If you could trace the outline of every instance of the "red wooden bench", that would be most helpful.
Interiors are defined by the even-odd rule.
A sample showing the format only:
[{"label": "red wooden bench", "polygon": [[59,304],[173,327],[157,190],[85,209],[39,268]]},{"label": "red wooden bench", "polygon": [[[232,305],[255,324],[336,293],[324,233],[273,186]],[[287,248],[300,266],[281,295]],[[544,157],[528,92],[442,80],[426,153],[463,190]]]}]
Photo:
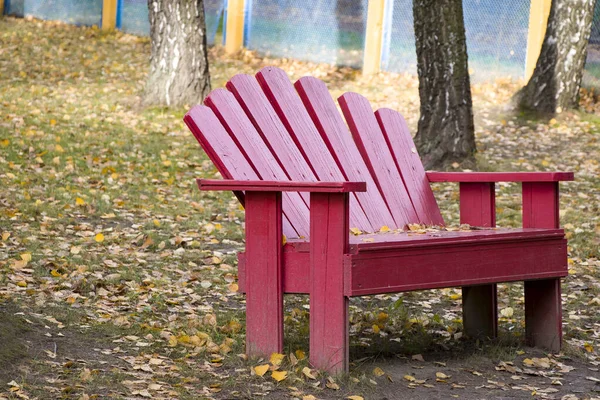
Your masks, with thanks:
[{"label": "red wooden bench", "polygon": [[[322,80],[306,76],[292,84],[284,71],[267,66],[255,76],[237,75],[222,89],[213,90],[202,105],[193,106],[184,120],[225,180],[197,180],[201,190],[233,190],[246,209],[246,253],[239,253],[239,283],[246,296],[246,351],[249,356],[264,355],[283,351],[283,293],[310,294],[310,361],[315,367],[333,372],[348,371],[348,297],[446,287],[462,287],[464,333],[477,337],[495,337],[497,332],[496,283],[525,280],[526,337],[529,344],[559,351],[561,344],[561,277],[567,276],[567,243],[559,224],[559,181],[573,180],[573,172],[454,173],[425,172],[404,119],[398,112],[384,108],[374,112],[365,97],[349,92],[339,98],[340,112]],[[425,234],[383,233],[355,236],[349,233],[353,226],[365,232],[378,232],[383,225],[395,230],[411,223],[445,225],[430,186],[430,182],[458,182],[460,186],[460,223],[486,228],[464,232],[442,231]],[[522,182],[523,229],[495,229],[495,181]],[[288,241],[282,246],[282,232]]]}]

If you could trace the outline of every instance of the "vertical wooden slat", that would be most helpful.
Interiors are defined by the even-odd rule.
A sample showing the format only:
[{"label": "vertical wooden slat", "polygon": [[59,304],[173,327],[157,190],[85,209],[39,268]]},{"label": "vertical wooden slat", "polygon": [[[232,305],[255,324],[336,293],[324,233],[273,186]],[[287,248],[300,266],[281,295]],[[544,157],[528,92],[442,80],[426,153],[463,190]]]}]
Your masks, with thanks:
[{"label": "vertical wooden slat", "polygon": [[463,183],[460,183],[460,223],[474,226],[485,227],[494,227],[496,223],[495,206],[495,185],[493,182],[489,183]]},{"label": "vertical wooden slat", "polygon": [[244,33],[244,20],[245,0],[228,0],[227,5],[226,37],[225,49],[228,54],[232,54],[237,52],[243,47]]},{"label": "vertical wooden slat", "polygon": [[349,195],[345,193],[332,194],[326,193],[312,193],[310,200],[311,204],[310,279],[310,362],[316,368],[326,370],[330,373],[334,374],[348,371],[349,350],[348,339],[348,298],[344,294],[344,254],[348,253],[349,243],[348,220]]},{"label": "vertical wooden slat", "polygon": [[[210,107],[236,144],[238,148],[244,155],[246,159],[255,169],[262,180],[290,180],[280,167],[237,101],[233,94],[223,89],[216,89],[205,99],[205,104]],[[285,192],[284,197],[284,210],[291,223],[300,236],[309,237],[309,223],[308,206],[297,192]]]},{"label": "vertical wooden slat", "polygon": [[383,108],[375,112],[376,117],[403,181],[420,222],[429,225],[445,225],[418,153],[405,120],[397,111]]},{"label": "vertical wooden slat", "polygon": [[[543,347],[556,352],[560,351],[562,338],[562,313],[561,284],[560,279],[549,279],[545,280],[526,281],[524,285],[525,295],[525,312],[526,338],[529,345]],[[523,214],[523,228],[559,228],[559,189],[558,182],[524,182],[522,186]]]},{"label": "vertical wooden slat", "polygon": [[523,206],[522,210],[523,216],[523,227],[528,228],[559,228],[559,195],[558,182],[522,182],[522,198]]},{"label": "vertical wooden slat", "polygon": [[366,98],[356,93],[348,92],[341,96],[338,100],[355,142],[388,207],[397,225],[403,228],[406,224],[420,222],[401,176],[396,167],[395,162],[374,114],[370,104]]},{"label": "vertical wooden slat", "polygon": [[[196,105],[184,117],[185,122],[217,169],[225,179],[250,180],[260,180],[261,177],[250,163],[210,108],[206,106]],[[283,193],[284,202],[283,209],[285,215],[283,225],[284,234],[289,238],[296,238],[300,235],[294,230],[294,225],[303,226],[302,222],[308,220],[308,209],[296,193]],[[243,205],[245,200],[242,193],[235,193]],[[308,234],[308,230],[301,234]],[[304,222],[305,227],[309,224]],[[298,209],[294,206],[298,204]]]},{"label": "vertical wooden slat", "polygon": [[102,29],[108,30],[115,29],[116,25],[117,15],[117,0],[103,0],[102,17]]},{"label": "vertical wooden slat", "polygon": [[528,34],[526,58],[525,79],[529,80],[533,73],[540,53],[547,26],[552,0],[531,0],[530,6]]},{"label": "vertical wooden slat", "polygon": [[385,0],[371,0],[368,2],[367,21],[363,67],[363,74],[367,75],[380,72],[381,68],[381,55],[383,39],[384,9],[385,11]]},{"label": "vertical wooden slat", "polygon": [[246,353],[250,356],[257,356],[268,357],[272,352],[281,353],[283,349],[283,298],[281,254],[282,246],[281,193],[275,192],[247,192],[246,197],[246,265],[245,271],[246,283]]},{"label": "vertical wooden slat", "polygon": [[[311,168],[319,181],[333,181],[338,182],[347,180],[319,133],[296,91],[286,74],[283,70],[273,67],[265,67],[256,76],[257,80],[261,86],[284,126]],[[374,231],[358,201],[354,193],[350,197],[350,222],[352,227],[356,227],[363,231],[372,232]]]},{"label": "vertical wooden slat", "polygon": [[335,103],[324,82],[314,77],[302,77],[294,85],[322,138],[340,168],[344,173],[347,179],[351,181],[363,181],[367,183],[367,192],[356,193],[357,198],[374,230],[378,230],[384,225],[393,229],[397,228],[392,216],[367,167]]},{"label": "vertical wooden slat", "polygon": [[[497,284],[492,284],[464,287],[462,289],[463,323],[465,334],[470,337],[483,339],[488,338],[495,338],[497,334]],[[495,227],[496,223],[495,208],[495,183],[460,183],[460,223],[483,227]]]},{"label": "vertical wooden slat", "polygon": [[4,1],[6,0],[0,0],[0,16],[4,15]]}]

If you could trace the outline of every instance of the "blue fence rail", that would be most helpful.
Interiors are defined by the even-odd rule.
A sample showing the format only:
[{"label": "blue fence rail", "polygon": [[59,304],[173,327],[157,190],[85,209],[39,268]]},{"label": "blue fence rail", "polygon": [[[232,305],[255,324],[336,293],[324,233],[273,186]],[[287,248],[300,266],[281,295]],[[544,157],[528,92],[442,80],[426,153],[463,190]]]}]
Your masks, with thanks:
[{"label": "blue fence rail", "polygon": [[[270,56],[291,58],[361,68],[363,63],[368,0],[245,0],[244,46]],[[473,82],[498,77],[523,78],[525,69],[530,0],[463,0],[464,17],[470,68]],[[385,0],[385,18],[383,22],[383,46],[381,54],[381,67],[385,71],[416,73],[416,60],[411,0]],[[58,20],[77,25],[101,25],[103,0],[4,0],[4,12],[9,15],[26,16],[49,20]],[[136,35],[149,35],[148,0],[117,0],[117,29]],[[596,85],[600,76],[600,2],[596,3],[584,83]],[[204,0],[208,43],[213,44],[222,19],[226,18],[227,0]],[[227,34],[223,23],[223,38]]]}]

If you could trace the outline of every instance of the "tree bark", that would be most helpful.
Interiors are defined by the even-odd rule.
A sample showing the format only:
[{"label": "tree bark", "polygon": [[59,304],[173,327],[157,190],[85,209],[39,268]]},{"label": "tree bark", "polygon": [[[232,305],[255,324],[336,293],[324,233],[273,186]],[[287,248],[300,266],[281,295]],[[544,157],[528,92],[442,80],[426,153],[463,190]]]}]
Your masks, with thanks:
[{"label": "tree bark", "polygon": [[534,72],[527,85],[515,94],[514,100],[520,109],[534,111],[545,114],[553,114],[566,109],[577,108],[579,99],[579,93],[587,52],[587,46],[590,35],[593,15],[594,0],[552,0],[550,14],[543,44]]},{"label": "tree bark", "polygon": [[413,0],[414,27],[417,55],[417,65],[419,81],[420,115],[417,134],[415,138],[426,169],[440,168],[454,162],[471,161],[476,150],[474,132],[472,105],[462,4],[462,0]]},{"label": "tree bark", "polygon": [[150,64],[150,71],[144,94],[144,103],[148,105],[153,104],[160,104],[170,106],[195,104],[201,102],[210,90],[210,82],[208,65],[206,32],[203,0],[148,0],[150,27],[150,35],[152,44]]}]

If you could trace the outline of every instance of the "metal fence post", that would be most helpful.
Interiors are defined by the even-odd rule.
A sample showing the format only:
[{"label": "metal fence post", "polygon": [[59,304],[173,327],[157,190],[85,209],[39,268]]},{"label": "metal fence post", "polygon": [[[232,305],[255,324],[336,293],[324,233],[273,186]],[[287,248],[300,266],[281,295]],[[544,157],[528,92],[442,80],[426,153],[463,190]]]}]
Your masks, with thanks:
[{"label": "metal fence post", "polygon": [[540,53],[546,30],[552,1],[550,0],[531,0],[530,9],[526,58],[525,79],[529,80],[533,73]]},{"label": "metal fence post", "polygon": [[381,70],[381,59],[383,39],[383,31],[385,12],[384,13],[386,0],[370,0],[368,2],[367,23],[365,41],[363,68],[363,74],[366,75],[377,73]]},{"label": "metal fence post", "polygon": [[117,13],[117,0],[103,0],[102,17],[102,29],[107,30],[115,29],[116,25]]},{"label": "metal fence post", "polygon": [[226,23],[226,28],[225,47],[226,53],[230,54],[235,53],[241,49],[243,45],[244,35],[244,22],[245,0],[228,0],[227,4]]}]

